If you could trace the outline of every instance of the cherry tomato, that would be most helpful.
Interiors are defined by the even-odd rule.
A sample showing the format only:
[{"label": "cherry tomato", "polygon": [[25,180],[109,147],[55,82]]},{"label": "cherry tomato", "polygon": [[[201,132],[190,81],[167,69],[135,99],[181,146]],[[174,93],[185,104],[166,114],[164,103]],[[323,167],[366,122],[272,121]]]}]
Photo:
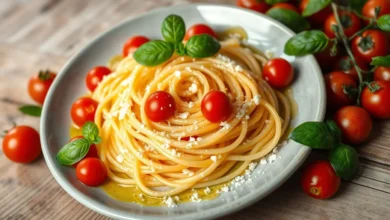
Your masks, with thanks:
[{"label": "cherry tomato", "polygon": [[35,101],[40,104],[43,104],[46,97],[48,91],[51,85],[55,78],[56,74],[52,72],[48,71],[40,71],[39,73],[31,77],[28,83],[28,92],[31,98]]},{"label": "cherry tomato", "polygon": [[330,163],[330,162],[324,160],[320,160],[308,165],[305,169],[303,175],[301,179],[301,185],[305,193],[310,196],[314,198],[321,199],[327,199],[331,197],[338,191],[341,180],[336,174],[334,169]]},{"label": "cherry tomato", "polygon": [[158,91],[151,94],[150,94],[145,103],[145,105],[144,109],[147,116],[151,121],[158,122],[166,120],[173,116],[176,109],[176,106],[174,98],[169,93],[162,91]]},{"label": "cherry tomato", "polygon": [[[90,149],[89,150],[85,156],[84,158],[92,157],[96,158],[100,158],[98,156],[98,152],[95,144],[91,144],[93,145],[90,145]],[[71,142],[78,139],[83,138],[83,136],[77,136],[72,138],[68,141]],[[77,167],[77,165],[78,165],[80,161],[78,162],[74,164],[73,163],[73,167]]]},{"label": "cherry tomato", "polygon": [[77,164],[76,173],[77,179],[85,185],[94,187],[103,184],[107,176],[107,171],[105,165],[100,159],[91,157],[90,158],[86,158],[80,161],[78,165]]},{"label": "cherry tomato", "polygon": [[125,57],[129,55],[129,54],[133,54],[138,48],[139,47],[144,44],[151,40],[150,39],[144,36],[134,36],[130,38],[125,42],[125,43],[123,47],[123,56]]},{"label": "cherry tomato", "polygon": [[209,121],[215,123],[225,121],[228,119],[231,114],[233,110],[233,106],[231,101],[230,99],[224,92],[220,91],[209,91],[203,98],[201,104],[201,110],[204,117]]},{"label": "cherry tomato", "polygon": [[374,83],[381,87],[380,88],[379,90],[375,92],[371,92],[369,88],[365,87],[362,93],[361,97],[361,101],[363,108],[367,110],[373,117],[379,118],[386,119],[390,118],[390,103],[389,99],[390,95],[390,82],[384,81],[374,81]]},{"label": "cherry tomato", "polygon": [[98,85],[103,79],[103,77],[110,74],[111,72],[111,70],[106,67],[102,66],[97,66],[92,69],[87,73],[86,82],[87,88],[92,92],[95,90]]},{"label": "cherry tomato", "polygon": [[336,71],[325,75],[324,78],[325,78],[325,82],[327,95],[327,107],[330,109],[335,109],[339,108],[343,106],[350,105],[354,103],[354,99],[346,94],[345,95],[343,86],[347,87],[356,88],[357,88],[356,82],[353,78],[342,72],[338,72]]},{"label": "cherry tomato", "polygon": [[374,80],[377,81],[382,81],[380,80],[386,81],[390,81],[390,67],[386,67],[380,66],[382,67],[377,67],[374,72]]},{"label": "cherry tomato", "polygon": [[379,30],[365,30],[361,35],[354,38],[352,42],[352,50],[354,55],[359,57],[367,63],[371,62],[373,57],[379,56],[383,56],[388,55],[390,51],[389,47],[389,43],[385,33]]},{"label": "cherry tomato", "polygon": [[[326,19],[331,13],[332,15],[332,11],[329,5],[327,7],[308,17],[308,20],[315,26],[322,26]],[[302,0],[299,6],[299,7],[302,13],[307,6],[310,0]]]},{"label": "cherry tomato", "polygon": [[375,16],[375,9],[376,7],[380,7],[379,17],[386,14],[390,14],[390,0],[370,0],[366,2],[362,9],[362,14],[366,17],[370,18],[374,18]]},{"label": "cherry tomato", "polygon": [[188,40],[193,36],[203,34],[207,34],[215,38],[217,38],[217,36],[215,32],[212,28],[205,24],[196,24],[192,26],[192,27],[188,29],[184,38],[184,40]]},{"label": "cherry tomato", "polygon": [[94,120],[96,110],[98,106],[98,103],[94,100],[90,98],[84,97],[79,99],[74,102],[71,108],[71,117],[73,121],[77,126],[82,127],[85,123],[89,121],[93,122]]},{"label": "cherry tomato", "polygon": [[[351,36],[355,33],[360,30],[362,25],[360,19],[353,13],[344,11],[339,13],[341,23],[343,27],[344,33],[347,37]],[[334,14],[330,14],[325,21],[324,26],[324,31],[326,35],[330,38],[335,38],[336,36],[332,29],[332,26],[337,24]]]},{"label": "cherry tomato", "polygon": [[271,9],[274,8],[279,8],[286,9],[294,11],[299,14],[300,13],[298,9],[299,8],[297,8],[293,5],[288,3],[280,2],[282,3],[278,3],[274,5],[273,5]]},{"label": "cherry tomato", "polygon": [[270,6],[266,4],[263,0],[237,0],[237,6],[244,8],[250,9],[261,13],[266,13],[266,12],[270,7]]},{"label": "cherry tomato", "polygon": [[195,135],[196,136],[186,137],[181,138],[181,140],[185,141],[189,141],[191,137],[192,138],[196,139],[199,137]]},{"label": "cherry tomato", "polygon": [[[334,68],[334,70],[343,72],[344,73],[352,77],[353,78],[358,82],[359,80],[358,74],[352,62],[348,56],[342,56],[337,62]],[[363,70],[368,70],[368,65],[360,58],[359,57],[355,57],[355,60],[358,66]]]},{"label": "cherry tomato", "polygon": [[355,144],[359,144],[363,142],[367,139],[371,132],[372,128],[372,120],[370,116],[367,111],[360,107],[354,106],[345,106],[337,111],[334,117],[334,120],[342,132],[343,141],[348,143]]},{"label": "cherry tomato", "polygon": [[17,126],[12,129],[8,131],[4,138],[2,145],[4,154],[11,160],[18,163],[28,163],[36,159],[41,153],[41,147],[40,140],[38,132],[34,129],[28,126]]},{"label": "cherry tomato", "polygon": [[286,60],[282,58],[275,58],[270,60],[264,65],[263,72],[263,78],[272,86],[279,89],[285,87],[289,85],[293,79],[294,75],[294,70],[291,64]]}]

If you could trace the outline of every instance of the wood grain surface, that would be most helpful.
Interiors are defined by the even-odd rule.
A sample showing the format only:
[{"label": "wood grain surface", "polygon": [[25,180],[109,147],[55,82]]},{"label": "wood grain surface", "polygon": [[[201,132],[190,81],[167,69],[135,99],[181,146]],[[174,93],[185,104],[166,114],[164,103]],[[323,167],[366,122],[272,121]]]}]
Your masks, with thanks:
[{"label": "wood grain surface", "polygon": [[[128,17],[136,16],[154,8],[176,4],[185,4],[189,2],[205,2],[225,4],[234,4],[234,0],[195,1],[177,0],[13,0],[0,0],[0,131],[12,127],[12,121],[21,124],[27,124],[39,129],[39,119],[25,116],[18,112],[17,108],[22,104],[33,103],[27,93],[26,86],[28,78],[40,69],[60,70],[66,61],[93,38]],[[390,219],[390,121],[377,122],[370,142],[358,148],[361,159],[361,168],[358,177],[349,182],[343,181],[339,193],[334,198],[324,201],[312,199],[305,195],[300,188],[299,179],[300,170],[280,188],[263,200],[239,212],[223,218],[232,220],[284,219],[292,220],[309,219]],[[16,164],[9,161],[0,149],[0,219],[14,220],[25,219],[107,219],[107,218],[86,208],[70,197],[55,181],[42,158],[31,164],[25,165]],[[314,154],[311,159],[322,156]]]}]

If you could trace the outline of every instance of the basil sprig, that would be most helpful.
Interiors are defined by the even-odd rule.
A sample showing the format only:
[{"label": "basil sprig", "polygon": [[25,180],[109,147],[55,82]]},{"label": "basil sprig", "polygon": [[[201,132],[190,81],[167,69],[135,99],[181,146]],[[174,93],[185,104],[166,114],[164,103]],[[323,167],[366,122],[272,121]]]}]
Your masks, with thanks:
[{"label": "basil sprig", "polygon": [[321,31],[315,30],[311,30],[313,31],[304,31],[300,33],[289,39],[285,45],[284,50],[285,53],[289,55],[302,56],[323,51],[328,45],[329,40],[327,36]]},{"label": "basil sprig", "polygon": [[296,12],[291,10],[280,8],[273,8],[269,10],[268,10],[266,14],[274,19],[279,21],[291,29],[295,32],[299,32],[308,29],[310,26],[309,22]]},{"label": "basil sprig", "polygon": [[63,165],[72,165],[78,162],[83,159],[88,152],[91,144],[97,144],[101,142],[101,138],[99,136],[99,131],[96,125],[92,122],[87,122],[83,125],[82,130],[83,138],[79,138],[68,143],[57,153],[56,158],[59,163]]},{"label": "basil sprig", "polygon": [[377,21],[377,24],[380,29],[384,31],[389,32],[390,30],[390,15],[388,14],[389,15],[384,15],[380,17]]},{"label": "basil sprig", "polygon": [[187,55],[194,58],[201,58],[213,56],[220,50],[221,46],[217,40],[209,35],[204,34],[191,37],[185,45],[182,42],[186,30],[184,21],[179,15],[170,15],[163,20],[161,31],[162,35],[165,41],[161,40],[156,40],[150,41],[144,44],[136,50],[133,56],[137,62],[145,66],[156,66],[170,59],[174,52],[181,56]]},{"label": "basil sprig", "polygon": [[305,17],[307,17],[312,15],[318,12],[328,6],[331,2],[331,0],[309,0],[305,9],[303,10],[302,15]]},{"label": "basil sprig", "polygon": [[390,67],[390,55],[386,56],[381,56],[373,57],[371,64],[371,65],[376,66],[381,66]]},{"label": "basil sprig", "polygon": [[301,144],[317,149],[332,149],[337,143],[336,141],[340,139],[335,134],[334,130],[326,123],[324,122],[305,122],[294,129],[289,138]]},{"label": "basil sprig", "polygon": [[38,117],[42,116],[41,115],[42,109],[42,107],[33,105],[23,105],[25,106],[21,106],[19,109],[21,112],[27,115]]},{"label": "basil sprig", "polygon": [[341,144],[337,146],[337,147],[330,151],[329,159],[337,175],[346,180],[351,180],[356,175],[358,171],[359,163],[358,155],[355,149],[349,146],[344,144]]}]

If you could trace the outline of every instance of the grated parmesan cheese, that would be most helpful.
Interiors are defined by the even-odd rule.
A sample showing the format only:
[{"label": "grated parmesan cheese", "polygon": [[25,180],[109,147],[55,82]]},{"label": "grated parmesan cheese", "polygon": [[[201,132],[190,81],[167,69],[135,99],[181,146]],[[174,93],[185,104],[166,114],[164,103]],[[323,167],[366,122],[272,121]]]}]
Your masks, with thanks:
[{"label": "grated parmesan cheese", "polygon": [[182,119],[187,119],[190,114],[189,112],[184,112],[182,113],[181,113],[177,116]]},{"label": "grated parmesan cheese", "polygon": [[193,93],[196,93],[198,90],[197,84],[196,83],[192,83],[190,87],[189,86],[189,91]]},{"label": "grated parmesan cheese", "polygon": [[191,201],[195,202],[199,202],[203,200],[199,198],[199,194],[196,192],[195,192],[191,195],[191,199],[190,197]]},{"label": "grated parmesan cheese", "polygon": [[163,203],[165,203],[168,207],[172,208],[170,207],[175,207],[177,206],[175,202],[172,198],[173,197],[167,196],[169,197],[164,197],[163,199]]},{"label": "grated parmesan cheese", "polygon": [[183,174],[191,176],[195,175],[194,174],[194,172],[187,169],[184,169],[182,170]]},{"label": "grated parmesan cheese", "polygon": [[253,102],[257,105],[261,104],[260,103],[261,97],[262,96],[258,94],[253,97]]},{"label": "grated parmesan cheese", "polygon": [[204,190],[204,192],[205,194],[209,194],[211,191],[209,187],[206,187]]},{"label": "grated parmesan cheese", "polygon": [[214,155],[209,158],[214,162],[218,161],[217,160],[217,156],[214,156]]},{"label": "grated parmesan cheese", "polygon": [[180,78],[182,73],[181,72],[180,70],[176,70],[174,73],[176,77]]},{"label": "grated parmesan cheese", "polygon": [[231,128],[231,126],[228,122],[224,121],[226,122],[221,122],[220,125],[222,128],[221,130],[227,130]]},{"label": "grated parmesan cheese", "polygon": [[188,106],[189,108],[193,108],[194,106],[194,102],[189,102]]},{"label": "grated parmesan cheese", "polygon": [[123,155],[119,154],[121,155],[117,155],[116,160],[117,162],[122,163],[123,163],[124,159]]}]

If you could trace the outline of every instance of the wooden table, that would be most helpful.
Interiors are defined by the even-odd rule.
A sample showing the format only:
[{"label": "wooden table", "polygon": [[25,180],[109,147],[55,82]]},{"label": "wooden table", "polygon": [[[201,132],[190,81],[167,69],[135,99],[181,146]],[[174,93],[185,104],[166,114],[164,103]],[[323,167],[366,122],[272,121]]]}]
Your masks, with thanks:
[{"label": "wooden table", "polygon": [[[26,87],[28,78],[41,69],[59,70],[67,60],[97,35],[117,24],[127,17],[137,15],[154,8],[188,2],[184,0],[73,0],[1,0],[0,5],[0,131],[12,127],[12,121],[33,126],[38,129],[40,119],[24,116],[16,110],[20,105],[32,102],[27,93]],[[390,122],[375,122],[375,129],[371,142],[358,148],[361,160],[361,168],[358,177],[351,181],[343,181],[339,193],[334,198],[324,201],[312,199],[304,194],[300,188],[299,179],[299,171],[281,187],[265,199],[243,210],[223,219],[321,219],[390,219]],[[16,220],[33,219],[105,219],[107,218],[88,209],[74,200],[59,186],[50,173],[43,158],[31,164],[23,165],[12,163],[0,152],[0,219]],[[235,0],[216,0],[208,2],[234,4]]]}]

